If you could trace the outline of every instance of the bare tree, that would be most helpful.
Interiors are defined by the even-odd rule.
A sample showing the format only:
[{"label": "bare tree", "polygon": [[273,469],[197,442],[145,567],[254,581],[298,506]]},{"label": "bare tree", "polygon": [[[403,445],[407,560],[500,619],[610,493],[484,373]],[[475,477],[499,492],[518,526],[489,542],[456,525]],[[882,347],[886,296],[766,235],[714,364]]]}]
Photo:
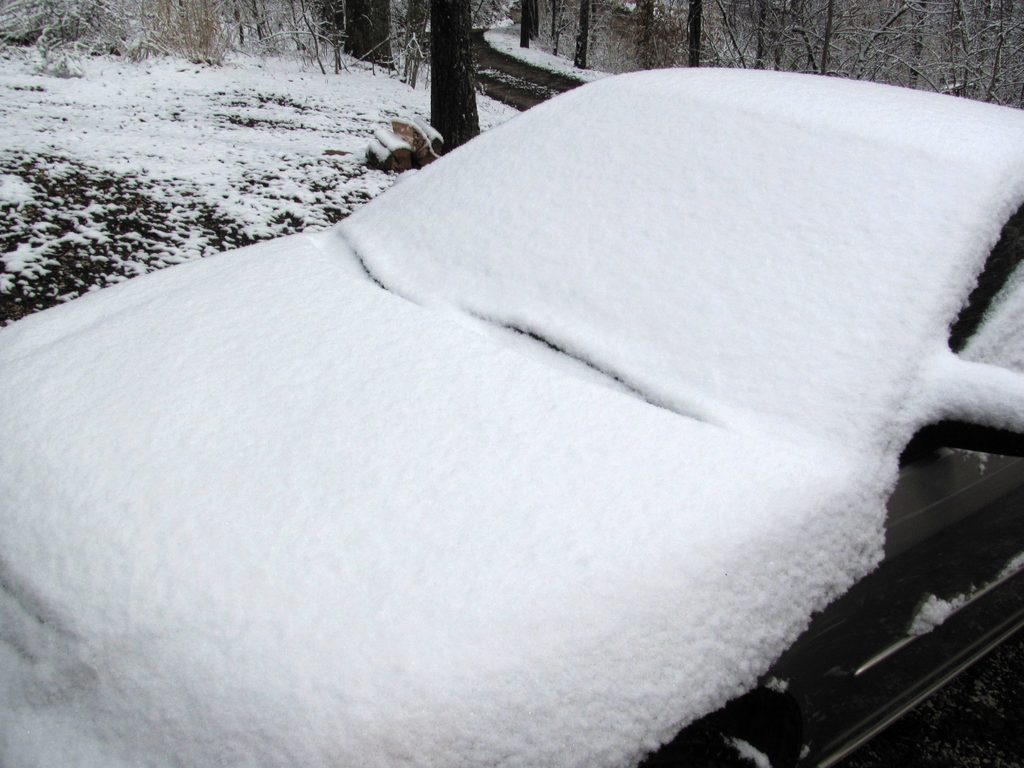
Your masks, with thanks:
[{"label": "bare tree", "polygon": [[764,67],[765,55],[765,30],[767,18],[768,4],[768,0],[755,0],[756,6],[755,37],[756,41],[755,62],[754,67],[760,69]]},{"label": "bare tree", "polygon": [[640,0],[636,7],[637,38],[636,43],[636,60],[640,69],[651,69],[656,66],[655,51],[655,0]]},{"label": "bare tree", "polygon": [[823,74],[829,73],[831,45],[833,32],[835,4],[835,0],[827,0],[827,4],[825,25],[819,71]]},{"label": "bare tree", "polygon": [[534,3],[529,0],[522,0],[521,5],[520,32],[520,47],[524,48],[528,48],[533,31],[534,23]]},{"label": "bare tree", "polygon": [[415,89],[420,70],[428,55],[427,32],[427,25],[429,18],[429,7],[426,0],[408,0],[402,33],[401,47],[402,72],[404,81]]},{"label": "bare tree", "polygon": [[699,67],[701,63],[701,54],[703,10],[703,0],[690,0],[687,25],[688,29],[688,66],[693,67]]},{"label": "bare tree", "polygon": [[391,44],[391,20],[389,0],[346,0],[345,17],[345,52],[356,58],[391,67],[393,63]]},{"label": "bare tree", "polygon": [[587,68],[590,20],[591,0],[580,0],[579,12],[574,62],[575,66],[582,69]]},{"label": "bare tree", "polygon": [[446,153],[479,134],[479,125],[474,83],[474,71],[471,48],[472,14],[469,0],[431,0],[431,122],[444,138]]}]

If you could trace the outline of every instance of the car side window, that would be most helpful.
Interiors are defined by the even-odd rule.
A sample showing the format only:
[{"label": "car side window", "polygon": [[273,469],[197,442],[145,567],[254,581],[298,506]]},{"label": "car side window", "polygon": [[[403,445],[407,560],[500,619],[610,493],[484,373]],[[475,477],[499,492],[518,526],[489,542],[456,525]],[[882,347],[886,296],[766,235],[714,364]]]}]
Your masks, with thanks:
[{"label": "car side window", "polygon": [[[968,360],[1001,366],[1024,373],[1024,205],[1004,225],[999,240],[990,253],[978,282],[951,328],[949,343],[952,350]],[[906,446],[900,460],[901,465],[905,465],[930,454],[939,447],[955,447],[979,452],[1018,456],[1024,455],[1024,436],[1008,430],[1000,430],[959,421],[944,421],[923,427]]]},{"label": "car side window", "polygon": [[[990,253],[977,284],[951,328],[950,335],[950,347],[955,352],[969,352],[964,356],[970,359],[978,359],[966,349],[975,345],[975,337],[993,333],[988,327],[995,325],[1000,326],[1004,334],[1008,329],[1004,327],[1013,320],[1021,323],[1020,312],[1024,298],[1024,267],[1024,209],[1022,205],[1003,227],[1000,238]],[[1019,353],[1024,353],[1024,339],[1019,338],[1017,345]],[[985,345],[983,338],[977,342],[990,347],[991,341]],[[1006,315],[1017,315],[1016,319]],[[987,362],[998,362],[994,360],[983,360]]]},{"label": "car side window", "polygon": [[1020,264],[1016,269],[1001,292],[997,295],[978,330],[968,341],[961,354],[965,359],[1001,366],[1024,374],[1024,264]]}]

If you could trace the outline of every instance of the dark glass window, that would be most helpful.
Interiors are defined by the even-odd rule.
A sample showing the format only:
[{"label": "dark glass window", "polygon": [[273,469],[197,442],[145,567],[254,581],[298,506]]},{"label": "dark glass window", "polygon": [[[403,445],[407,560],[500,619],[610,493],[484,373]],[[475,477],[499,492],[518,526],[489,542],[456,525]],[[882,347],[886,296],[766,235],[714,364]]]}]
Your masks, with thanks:
[{"label": "dark glass window", "polygon": [[1024,205],[1003,226],[1000,238],[990,253],[976,286],[951,328],[950,335],[950,347],[955,352],[961,351],[970,337],[977,331],[993,299],[1006,282],[1014,270],[1024,259]]}]

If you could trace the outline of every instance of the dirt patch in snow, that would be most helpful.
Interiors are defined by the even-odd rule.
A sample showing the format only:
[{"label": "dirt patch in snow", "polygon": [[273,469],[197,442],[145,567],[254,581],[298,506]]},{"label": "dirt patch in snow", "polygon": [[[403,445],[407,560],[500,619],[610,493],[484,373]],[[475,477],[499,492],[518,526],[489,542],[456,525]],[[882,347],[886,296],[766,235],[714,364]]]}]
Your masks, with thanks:
[{"label": "dirt patch in snow", "polygon": [[[372,196],[356,184],[339,198],[334,181],[311,181],[308,188],[318,197],[309,209],[310,217],[296,216],[287,205],[268,222],[268,234],[255,237],[243,223],[231,218],[204,198],[203,189],[185,182],[173,183],[113,172],[55,155],[0,153],[0,174],[16,177],[32,190],[32,199],[18,203],[0,201],[0,217],[5,223],[0,232],[0,323],[4,324],[85,293],[156,269],[308,228],[312,217],[319,226],[335,223]],[[309,204],[282,188],[280,175],[253,171],[243,177],[239,187],[246,193],[289,203]],[[331,166],[331,177],[347,179],[359,174],[359,166],[329,157],[308,159],[309,166]]]},{"label": "dirt patch in snow", "polygon": [[[0,46],[0,122],[5,126],[4,145],[0,150],[0,325],[82,294],[151,270],[284,235],[327,228],[393,184],[397,177],[367,168],[362,156],[371,133],[394,117],[429,114],[429,90],[415,90],[353,62],[344,74],[324,76],[286,58],[239,59],[218,67],[203,67],[171,59],[153,59],[138,65],[109,56],[83,59],[84,77],[69,81],[38,74],[31,49]],[[481,97],[481,122],[485,128],[509,118],[513,110]]]}]

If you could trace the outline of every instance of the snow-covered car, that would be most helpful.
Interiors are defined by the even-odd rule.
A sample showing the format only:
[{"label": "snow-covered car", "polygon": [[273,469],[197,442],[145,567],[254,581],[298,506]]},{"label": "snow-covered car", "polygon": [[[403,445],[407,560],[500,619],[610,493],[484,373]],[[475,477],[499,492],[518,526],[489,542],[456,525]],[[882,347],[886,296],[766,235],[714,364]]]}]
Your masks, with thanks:
[{"label": "snow-covered car", "polygon": [[[13,766],[631,766],[673,739],[683,726],[726,705],[742,738],[778,760],[828,764],[911,700],[1020,623],[1022,461],[940,449],[928,425],[943,424],[941,443],[1013,452],[1024,429],[1024,297],[1019,228],[1024,197],[1024,114],[1004,108],[869,84],[765,72],[663,71],[605,79],[537,107],[406,180],[328,233],[291,237],[145,276],[21,320],[0,332],[0,762]],[[916,580],[879,585],[880,574],[917,562]],[[884,705],[863,680],[891,682]],[[958,646],[967,621],[985,642]],[[932,668],[916,678],[909,670],[906,653]]]}]

